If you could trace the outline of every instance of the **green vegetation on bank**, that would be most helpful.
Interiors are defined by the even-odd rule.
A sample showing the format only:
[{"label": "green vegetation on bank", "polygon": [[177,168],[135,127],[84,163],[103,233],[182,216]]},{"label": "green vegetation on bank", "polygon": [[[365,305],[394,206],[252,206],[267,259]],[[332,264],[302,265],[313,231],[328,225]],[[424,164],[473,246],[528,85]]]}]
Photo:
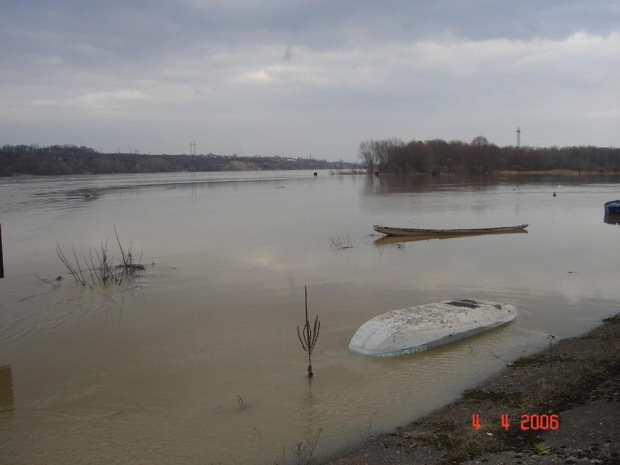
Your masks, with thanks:
[{"label": "green vegetation on bank", "polygon": [[353,169],[360,166],[354,163],[332,162],[317,159],[253,156],[255,157],[221,156],[212,154],[202,155],[144,155],[132,153],[100,153],[91,148],[71,145],[57,145],[46,147],[19,145],[15,146],[5,145],[0,148],[0,176],[10,176],[26,174],[35,175],[101,174],[120,173],[185,172],[220,171],[330,169]]},{"label": "green vegetation on bank", "polygon": [[477,136],[471,143],[439,140],[404,142],[398,139],[368,140],[361,143],[359,147],[359,156],[366,167],[371,171],[398,173],[461,173],[484,174],[505,170],[520,171],[533,171],[559,169],[591,171],[606,173],[620,173],[620,148],[584,146],[578,147],[552,147],[546,148],[524,147],[500,147],[491,143],[485,137]]}]

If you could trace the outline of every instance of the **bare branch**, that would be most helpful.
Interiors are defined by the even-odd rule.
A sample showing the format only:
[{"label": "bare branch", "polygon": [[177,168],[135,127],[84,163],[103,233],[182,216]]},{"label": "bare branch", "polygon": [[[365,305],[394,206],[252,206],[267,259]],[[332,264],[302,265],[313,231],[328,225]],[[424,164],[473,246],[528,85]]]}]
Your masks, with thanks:
[{"label": "bare branch", "polygon": [[307,286],[304,286],[305,302],[305,325],[301,331],[299,325],[297,328],[297,335],[303,350],[308,353],[308,376],[310,379],[313,375],[311,359],[311,356],[317,341],[320,329],[320,322],[317,314],[315,318],[313,328],[310,324],[308,314],[307,291]]}]

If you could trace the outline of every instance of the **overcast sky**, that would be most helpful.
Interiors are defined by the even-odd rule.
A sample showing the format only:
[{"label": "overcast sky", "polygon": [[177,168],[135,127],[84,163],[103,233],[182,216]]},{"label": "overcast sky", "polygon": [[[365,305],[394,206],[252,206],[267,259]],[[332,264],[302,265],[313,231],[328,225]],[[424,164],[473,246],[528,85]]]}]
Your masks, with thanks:
[{"label": "overcast sky", "polygon": [[574,145],[620,146],[620,0],[348,0],[344,1],[242,0],[94,0],[2,0],[0,7],[0,144],[76,144],[109,151],[138,150],[142,153],[189,153],[191,140],[197,143],[197,153],[296,156],[355,161],[360,141],[396,137],[406,141],[436,139],[471,141],[478,134],[501,146],[516,144],[516,127],[520,127],[523,146]]}]

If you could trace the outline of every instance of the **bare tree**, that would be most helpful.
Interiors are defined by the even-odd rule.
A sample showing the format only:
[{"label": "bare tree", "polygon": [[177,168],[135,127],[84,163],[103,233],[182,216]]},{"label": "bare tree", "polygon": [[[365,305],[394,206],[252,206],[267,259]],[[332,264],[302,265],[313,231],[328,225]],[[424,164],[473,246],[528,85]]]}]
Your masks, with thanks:
[{"label": "bare tree", "polygon": [[370,172],[374,171],[376,160],[374,149],[374,140],[367,140],[360,143],[359,150],[359,157],[367,167]]},{"label": "bare tree", "polygon": [[474,138],[471,143],[472,146],[477,146],[482,147],[480,146],[485,146],[489,145],[489,141],[483,136],[478,136]]},{"label": "bare tree", "polygon": [[395,138],[391,139],[386,139],[373,142],[373,147],[374,157],[379,169],[383,170],[387,168],[389,164],[390,156],[393,152],[395,148],[401,147],[405,146],[402,140]]}]

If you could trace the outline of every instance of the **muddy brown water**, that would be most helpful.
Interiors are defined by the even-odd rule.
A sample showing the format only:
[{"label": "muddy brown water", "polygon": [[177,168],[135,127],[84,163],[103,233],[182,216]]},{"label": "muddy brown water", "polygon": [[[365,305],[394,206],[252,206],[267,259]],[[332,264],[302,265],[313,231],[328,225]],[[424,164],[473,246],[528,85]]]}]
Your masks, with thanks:
[{"label": "muddy brown water", "polygon": [[[0,462],[13,464],[118,463],[285,463],[294,461],[296,444],[321,434],[315,453],[321,456],[360,441],[376,431],[393,429],[433,410],[512,361],[548,346],[550,334],[560,338],[581,334],[620,309],[617,294],[620,227],[603,223],[603,202],[619,197],[620,186],[614,178],[508,177],[483,178],[334,176],[321,172],[264,172],[93,176],[0,180],[0,205],[6,278],[0,280]],[[447,346],[407,357],[367,358],[348,352],[348,342],[358,327],[372,317],[389,310],[441,300],[477,298],[514,303],[520,316],[508,326]],[[147,267],[142,276],[121,286],[83,288],[71,280],[56,255],[56,244],[81,256],[106,241],[116,257],[114,227]],[[376,244],[372,224],[419,228],[475,228],[516,225],[529,222],[529,233]],[[310,316],[318,314],[323,324],[313,358],[314,380],[307,382],[305,355],[296,336],[296,325],[303,325],[303,286],[307,284]],[[63,277],[59,289],[37,279]]]}]

